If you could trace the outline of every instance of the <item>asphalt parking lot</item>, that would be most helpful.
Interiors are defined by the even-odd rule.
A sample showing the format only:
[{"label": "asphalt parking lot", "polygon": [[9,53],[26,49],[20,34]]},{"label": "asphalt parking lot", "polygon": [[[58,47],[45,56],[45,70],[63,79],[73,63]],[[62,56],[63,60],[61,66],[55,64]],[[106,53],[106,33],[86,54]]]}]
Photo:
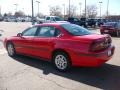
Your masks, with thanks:
[{"label": "asphalt parking lot", "polygon": [[[68,72],[63,73],[56,70],[52,67],[51,63],[46,62],[38,59],[27,57],[19,55],[17,57],[13,58],[12,58],[8,56],[6,51],[3,46],[2,41],[6,36],[10,36],[15,35],[20,32],[32,24],[28,23],[14,23],[4,22],[0,22],[0,30],[3,30],[2,35],[1,37],[0,35],[0,90],[99,90],[103,89],[108,90],[119,90],[120,88],[120,37],[112,37],[113,43],[114,44],[116,48],[115,53],[112,59],[102,66],[101,67],[93,68],[74,67]],[[91,31],[98,33],[99,33],[99,29],[93,30],[91,28]]]}]

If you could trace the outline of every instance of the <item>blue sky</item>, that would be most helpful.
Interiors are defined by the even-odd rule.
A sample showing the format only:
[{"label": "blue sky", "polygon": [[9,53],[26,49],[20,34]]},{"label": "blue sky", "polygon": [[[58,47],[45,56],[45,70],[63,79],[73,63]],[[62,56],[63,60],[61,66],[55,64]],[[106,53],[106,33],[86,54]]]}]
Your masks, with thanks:
[{"label": "blue sky", "polygon": [[[22,10],[26,13],[25,14],[31,15],[31,0],[0,0],[0,4],[2,12],[3,13],[8,12],[6,13],[10,12],[14,13],[15,11],[15,5],[13,5],[17,3],[18,5],[18,10]],[[39,9],[40,7],[40,12],[46,15],[49,14],[49,6],[59,5],[60,6],[63,8],[63,4],[67,5],[65,6],[68,7],[68,1],[70,0],[34,0],[34,8],[35,14],[36,14],[38,10],[37,9],[37,5],[36,1],[40,1],[40,5]],[[120,15],[120,0],[109,0],[109,9],[109,13],[113,15],[113,14]],[[98,16],[99,14],[99,8],[100,10],[99,6],[99,2],[102,1],[102,6],[101,11],[103,12],[101,12],[103,16],[106,12],[107,8],[107,2],[108,0],[85,0],[87,1],[87,5],[96,5],[98,9],[97,8],[98,12]],[[85,6],[84,0],[71,0],[71,4],[75,5],[77,7],[77,11],[79,14],[79,3],[82,3],[82,10],[84,10],[84,6]]]}]

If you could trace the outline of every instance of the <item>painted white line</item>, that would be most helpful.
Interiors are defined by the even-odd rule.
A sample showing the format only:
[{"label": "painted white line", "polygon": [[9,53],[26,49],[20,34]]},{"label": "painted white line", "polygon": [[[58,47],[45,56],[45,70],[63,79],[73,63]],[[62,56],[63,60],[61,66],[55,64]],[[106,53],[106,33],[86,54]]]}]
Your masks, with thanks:
[{"label": "painted white line", "polygon": [[0,49],[0,56],[2,54],[6,54],[7,53],[6,49]]}]

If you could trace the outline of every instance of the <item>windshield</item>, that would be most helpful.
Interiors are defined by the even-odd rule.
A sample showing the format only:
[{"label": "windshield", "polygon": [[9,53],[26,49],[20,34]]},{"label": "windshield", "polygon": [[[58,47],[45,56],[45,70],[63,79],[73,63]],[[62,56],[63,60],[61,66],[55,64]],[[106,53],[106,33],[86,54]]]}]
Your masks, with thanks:
[{"label": "windshield", "polygon": [[109,23],[105,23],[104,25],[116,27],[117,23],[113,22],[107,22]]},{"label": "windshield", "polygon": [[55,17],[55,20],[58,21],[64,21],[64,19],[59,17]]},{"label": "windshield", "polygon": [[88,35],[93,33],[84,28],[80,26],[73,24],[62,24],[61,26],[65,29],[70,33],[75,36]]}]

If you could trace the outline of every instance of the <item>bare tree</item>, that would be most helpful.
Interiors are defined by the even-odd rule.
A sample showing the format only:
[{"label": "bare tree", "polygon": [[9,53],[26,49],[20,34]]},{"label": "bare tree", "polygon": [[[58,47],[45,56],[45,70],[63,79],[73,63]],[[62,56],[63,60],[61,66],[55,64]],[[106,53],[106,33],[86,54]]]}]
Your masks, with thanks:
[{"label": "bare tree", "polygon": [[61,7],[57,5],[58,6],[51,6],[49,7],[50,13],[50,15],[61,16],[62,16],[62,11]]},{"label": "bare tree", "polygon": [[71,17],[76,16],[76,8],[77,10],[76,6],[72,5],[70,7],[70,13],[69,15],[69,8],[67,8],[66,15],[69,16],[70,15],[70,18]]},{"label": "bare tree", "polygon": [[35,16],[40,18],[43,17],[45,16],[41,13],[39,13]]},{"label": "bare tree", "polygon": [[12,13],[10,12],[8,13],[4,13],[4,15],[2,16],[6,17],[9,16],[7,17],[12,16]]},{"label": "bare tree", "polygon": [[[97,15],[97,6],[95,5],[87,5],[86,9],[86,16],[89,18],[95,18]],[[85,14],[85,13],[83,13],[83,17]]]},{"label": "bare tree", "polygon": [[23,11],[17,11],[19,12],[15,12],[14,16],[19,17],[21,17],[25,15]]}]

